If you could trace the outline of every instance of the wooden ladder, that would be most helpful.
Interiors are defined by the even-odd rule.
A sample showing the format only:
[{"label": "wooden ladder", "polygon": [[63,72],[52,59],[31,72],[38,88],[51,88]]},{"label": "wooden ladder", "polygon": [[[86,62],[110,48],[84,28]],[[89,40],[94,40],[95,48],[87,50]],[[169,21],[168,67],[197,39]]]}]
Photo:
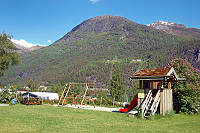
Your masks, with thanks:
[{"label": "wooden ladder", "polygon": [[145,117],[147,112],[148,112],[150,104],[152,103],[152,89],[150,89],[144,100],[142,105],[141,108],[142,117],[144,118]]},{"label": "wooden ladder", "polygon": [[152,104],[150,110],[152,115],[154,115],[157,110],[158,106],[160,102],[160,89],[159,89]]},{"label": "wooden ladder", "polygon": [[155,99],[152,98],[152,89],[150,89],[145,99],[144,100],[144,101],[141,107],[142,116],[143,118],[145,117],[147,118],[150,114],[154,115],[157,110],[158,106],[160,102],[160,88],[158,91],[155,97]]}]

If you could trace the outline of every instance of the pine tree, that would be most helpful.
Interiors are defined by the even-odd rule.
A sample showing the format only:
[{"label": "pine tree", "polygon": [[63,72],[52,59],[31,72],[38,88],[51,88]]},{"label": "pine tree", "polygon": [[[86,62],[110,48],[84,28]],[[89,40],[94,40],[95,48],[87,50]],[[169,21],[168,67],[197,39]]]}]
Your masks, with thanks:
[{"label": "pine tree", "polygon": [[3,33],[1,34],[0,32],[0,75],[1,77],[4,73],[6,69],[7,70],[9,65],[12,64],[10,65],[14,65],[18,63],[19,61],[19,55],[20,54],[16,53],[15,49],[16,49],[14,45],[13,44],[10,39],[11,37],[12,36],[5,34],[7,33]]},{"label": "pine tree", "polygon": [[113,99],[114,97],[116,101],[122,101],[124,95],[126,90],[125,89],[124,81],[122,81],[121,72],[121,70],[120,69],[116,69],[116,71],[115,69],[111,80],[110,87],[109,86],[110,93]]}]

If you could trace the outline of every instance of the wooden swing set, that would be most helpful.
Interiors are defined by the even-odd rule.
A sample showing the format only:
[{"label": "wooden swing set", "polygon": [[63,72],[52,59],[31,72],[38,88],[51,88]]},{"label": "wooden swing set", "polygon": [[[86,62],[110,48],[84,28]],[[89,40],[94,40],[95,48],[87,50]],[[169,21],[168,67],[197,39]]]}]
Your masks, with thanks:
[{"label": "wooden swing set", "polygon": [[[74,101],[77,99],[79,99],[81,102],[81,105],[83,105],[84,100],[89,98],[85,98],[86,96],[87,91],[89,90],[90,94],[90,96],[89,100],[92,99],[93,105],[95,109],[94,99],[93,101],[92,94],[90,88],[91,85],[96,85],[93,83],[68,83],[70,84],[65,84],[65,87],[61,97],[60,98],[58,103],[58,107],[61,103],[62,106],[66,105],[66,99],[73,100],[73,104],[74,104],[78,103]],[[82,101],[81,99],[78,95],[76,96],[73,94],[71,86],[72,87],[74,85],[83,85],[85,86],[83,98]],[[69,94],[70,92],[71,94],[71,95]]]}]

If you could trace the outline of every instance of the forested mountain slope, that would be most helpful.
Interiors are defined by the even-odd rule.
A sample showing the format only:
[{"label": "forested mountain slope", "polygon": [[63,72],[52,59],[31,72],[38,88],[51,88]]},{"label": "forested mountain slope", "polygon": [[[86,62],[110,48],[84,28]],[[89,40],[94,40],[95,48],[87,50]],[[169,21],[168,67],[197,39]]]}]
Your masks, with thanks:
[{"label": "forested mountain slope", "polygon": [[[123,78],[126,82],[127,87],[130,85],[129,78],[137,69],[160,67],[167,65],[168,61],[172,59],[176,56],[186,58],[192,62],[198,69],[199,65],[199,42],[196,38],[176,36],[150,26],[141,25],[120,16],[114,16],[106,15],[92,18],[85,21],[74,28],[60,39],[51,45],[47,47],[25,54],[21,56],[21,63],[17,66],[11,67],[0,80],[2,84],[26,83],[30,80],[33,80],[39,84],[45,85],[49,85],[60,82],[62,83],[73,82],[95,82],[97,87],[104,87],[108,84],[111,77],[113,69],[120,67],[123,73]],[[187,51],[193,51],[193,53],[187,54]],[[135,61],[135,59],[140,59],[143,61]]]}]

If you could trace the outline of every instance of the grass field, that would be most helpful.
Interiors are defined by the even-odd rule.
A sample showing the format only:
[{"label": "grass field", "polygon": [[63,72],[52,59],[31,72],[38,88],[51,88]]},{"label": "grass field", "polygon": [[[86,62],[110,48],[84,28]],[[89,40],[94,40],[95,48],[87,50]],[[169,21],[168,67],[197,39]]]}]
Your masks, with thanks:
[{"label": "grass field", "polygon": [[179,114],[175,114],[169,117],[164,117],[157,119],[152,119],[150,120],[134,118],[129,118],[127,114],[110,112],[105,112],[88,110],[76,109],[64,107],[57,107],[42,105],[29,106],[19,105],[14,105],[6,107],[0,107],[0,132],[8,133],[9,132],[178,132],[182,133],[184,132],[188,133],[195,132],[195,133],[200,132],[200,114],[193,115]]}]

